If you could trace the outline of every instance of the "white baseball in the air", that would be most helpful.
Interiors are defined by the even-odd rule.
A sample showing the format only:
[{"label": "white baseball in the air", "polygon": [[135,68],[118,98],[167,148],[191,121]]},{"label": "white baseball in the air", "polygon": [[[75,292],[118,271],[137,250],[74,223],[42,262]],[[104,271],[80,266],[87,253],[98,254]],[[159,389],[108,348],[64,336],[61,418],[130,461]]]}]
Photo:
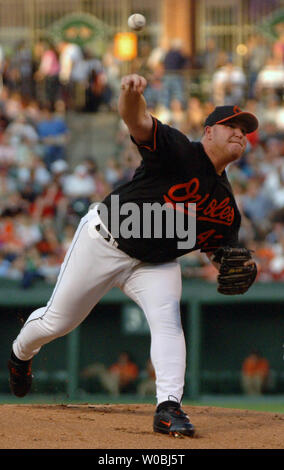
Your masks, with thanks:
[{"label": "white baseball in the air", "polygon": [[143,29],[145,27],[146,23],[146,19],[143,14],[135,13],[137,14],[132,14],[128,19],[128,25],[132,30],[139,31]]}]

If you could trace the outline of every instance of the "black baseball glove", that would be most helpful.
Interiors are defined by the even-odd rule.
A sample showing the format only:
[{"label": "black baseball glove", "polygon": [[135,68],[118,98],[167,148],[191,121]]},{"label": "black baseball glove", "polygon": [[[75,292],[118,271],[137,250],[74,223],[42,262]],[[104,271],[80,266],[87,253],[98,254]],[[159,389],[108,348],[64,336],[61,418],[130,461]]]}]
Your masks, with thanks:
[{"label": "black baseball glove", "polygon": [[217,278],[218,286],[217,291],[226,295],[233,295],[244,294],[254,282],[257,274],[257,268],[254,260],[250,265],[245,266],[246,261],[252,260],[251,251],[245,248],[222,247],[216,250],[213,255],[212,260],[220,264],[219,273]]}]

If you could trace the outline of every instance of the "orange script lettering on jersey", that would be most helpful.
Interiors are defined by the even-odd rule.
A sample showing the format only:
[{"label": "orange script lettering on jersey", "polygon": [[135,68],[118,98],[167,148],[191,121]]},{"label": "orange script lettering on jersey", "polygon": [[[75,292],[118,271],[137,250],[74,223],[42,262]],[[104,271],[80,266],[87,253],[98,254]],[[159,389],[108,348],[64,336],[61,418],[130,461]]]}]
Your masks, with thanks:
[{"label": "orange script lettering on jersey", "polygon": [[177,203],[183,203],[184,205],[183,212],[188,214],[188,209],[187,211],[188,204],[196,204],[197,220],[207,221],[231,226],[234,220],[234,209],[230,204],[230,198],[228,197],[224,199],[220,202],[213,198],[208,204],[209,193],[202,195],[198,193],[200,184],[198,178],[193,178],[185,183],[178,184],[171,187],[167,195],[163,196],[166,203],[175,209],[180,211],[180,206],[176,206]]}]

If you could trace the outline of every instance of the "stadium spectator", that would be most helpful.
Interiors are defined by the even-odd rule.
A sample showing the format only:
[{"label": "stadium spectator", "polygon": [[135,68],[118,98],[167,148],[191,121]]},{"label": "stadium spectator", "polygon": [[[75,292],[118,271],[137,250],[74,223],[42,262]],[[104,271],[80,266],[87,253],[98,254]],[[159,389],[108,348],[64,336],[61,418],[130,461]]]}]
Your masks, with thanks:
[{"label": "stadium spectator", "polygon": [[224,53],[221,64],[217,70],[213,73],[212,80],[212,96],[215,106],[234,104],[239,106],[243,106],[246,93],[247,80],[244,72],[241,67],[234,65],[231,59]]},{"label": "stadium spectator", "polygon": [[9,121],[12,120],[16,119],[18,115],[22,113],[24,109],[22,98],[22,97],[19,91],[9,91],[6,87],[4,93],[8,95],[4,98],[3,107],[3,111],[6,117]]},{"label": "stadium spectator", "polygon": [[263,102],[268,97],[277,97],[283,100],[284,82],[284,63],[279,63],[278,59],[274,57],[269,57],[265,64],[258,73],[255,84],[255,94],[258,100]]},{"label": "stadium spectator", "polygon": [[211,37],[206,40],[206,44],[204,50],[198,55],[197,62],[199,66],[208,76],[211,79],[212,74],[214,73],[218,65],[219,54],[220,50],[217,46],[216,41],[213,37]]},{"label": "stadium spectator", "polygon": [[107,80],[104,68],[101,61],[91,55],[89,51],[86,49],[82,51],[82,58],[78,60],[74,63],[72,72],[73,92],[74,105],[75,109],[83,111],[94,112],[98,110],[100,105],[104,102],[104,100],[107,88]]},{"label": "stadium spectator", "polygon": [[114,54],[114,46],[112,42],[108,47],[105,53],[102,58],[102,65],[104,68],[106,76],[106,79],[111,91],[111,100],[110,105],[115,111],[117,104],[117,100],[119,95],[120,89],[120,62],[118,58]]},{"label": "stadium spectator", "polygon": [[279,64],[284,64],[284,23],[280,21],[275,27],[276,32],[278,36],[277,40],[274,42],[272,50],[273,56]]},{"label": "stadium spectator", "polygon": [[269,46],[266,42],[264,37],[260,34],[254,34],[249,37],[246,44],[247,48],[247,53],[244,57],[244,65],[248,78],[248,98],[250,99],[255,98],[255,91],[256,93],[255,85],[258,75],[260,71],[264,66],[269,56],[270,52]]},{"label": "stadium spectator", "polygon": [[51,184],[47,185],[41,193],[37,196],[33,202],[30,207],[30,211],[31,215],[34,219],[38,221],[48,219],[53,219],[55,220],[57,216],[63,217],[67,210],[68,201],[65,196],[63,188],[58,180],[54,179]]},{"label": "stadium spectator", "polygon": [[244,361],[242,365],[242,387],[245,394],[252,395],[258,395],[262,394],[265,390],[268,383],[269,371],[269,363],[267,359],[261,356],[258,351],[252,351],[249,355]]},{"label": "stadium spectator", "polygon": [[[280,98],[274,94],[267,97],[265,101],[265,106],[261,110],[261,112],[259,112],[260,118],[259,120],[262,126],[262,128],[266,125],[271,125],[269,124],[275,125],[275,129],[283,133],[284,127],[284,107]],[[273,134],[277,134],[276,130]]]},{"label": "stadium spectator", "polygon": [[93,195],[92,200],[101,200],[111,191],[111,187],[108,183],[106,178],[104,172],[99,169],[96,159],[92,157],[86,157],[82,160],[82,164],[87,168],[87,172],[89,176],[93,179],[96,189]]},{"label": "stadium spectator", "polygon": [[19,256],[13,257],[10,261],[8,258],[4,258],[5,264],[6,262],[7,269],[5,272],[5,278],[8,279],[15,281],[22,281],[25,269],[26,263],[25,256],[21,254],[17,255]]},{"label": "stadium spectator", "polygon": [[74,101],[73,97],[74,89],[73,73],[75,66],[83,60],[83,54],[80,46],[74,43],[64,42],[66,41],[60,41],[57,45],[57,49],[59,57],[60,70],[59,71],[59,79],[61,86],[61,96],[65,103],[68,108],[72,107]]},{"label": "stadium spectator", "polygon": [[0,167],[0,212],[2,209],[2,205],[4,200],[17,189],[17,185],[15,179],[10,176],[7,168],[5,167]]},{"label": "stadium spectator", "polygon": [[170,104],[173,98],[180,101],[183,107],[185,104],[185,79],[183,74],[189,62],[189,58],[185,54],[183,51],[183,44],[182,39],[176,38],[171,41],[169,50],[166,53],[163,61],[164,71],[163,79],[162,98],[162,104],[168,109],[170,108]]},{"label": "stadium spectator", "polygon": [[21,244],[24,249],[29,248],[38,243],[42,239],[42,235],[38,221],[32,219],[27,212],[23,211],[14,217],[15,223],[15,230],[18,238]]},{"label": "stadium spectator", "polygon": [[[23,264],[22,275],[20,278],[20,286],[25,289],[31,287],[36,280],[43,279],[40,271],[41,265],[41,259],[37,250],[35,247],[31,246],[25,253],[22,262]],[[21,261],[21,256],[18,260],[14,261]]]},{"label": "stadium spectator", "polygon": [[64,195],[68,198],[69,202],[69,206],[74,213],[78,215],[82,214],[87,212],[90,205],[94,201],[93,199],[96,193],[96,186],[94,178],[88,173],[88,169],[85,165],[81,164],[75,167],[74,172],[66,176],[63,182],[62,190]]},{"label": "stadium spectator", "polygon": [[113,188],[119,184],[120,179],[121,181],[122,175],[122,169],[120,163],[113,157],[109,157],[106,163],[105,172],[105,176],[106,180],[112,189]]},{"label": "stadium spectator", "polygon": [[245,192],[239,200],[243,212],[249,219],[252,223],[257,239],[262,236],[263,232],[266,233],[270,226],[268,222],[271,214],[275,210],[275,205],[272,198],[270,194],[269,194],[263,190],[263,182],[261,178],[253,177],[248,179],[247,183],[247,187]]},{"label": "stadium spectator", "polygon": [[[205,116],[205,110],[199,98],[192,95],[188,100],[187,104],[186,113],[186,123],[187,129],[186,133],[190,140],[196,140],[202,135]],[[211,110],[209,113],[210,114]]]},{"label": "stadium spectator", "polygon": [[40,120],[37,125],[37,131],[42,147],[44,161],[49,171],[53,162],[59,159],[66,159],[66,148],[69,138],[69,131],[64,119],[54,115],[50,104],[44,104],[41,108],[41,115]]},{"label": "stadium spectator", "polygon": [[27,103],[25,107],[24,113],[26,117],[28,122],[36,128],[36,126],[40,118],[40,102],[36,99],[32,99],[27,102]]},{"label": "stadium spectator", "polygon": [[80,376],[85,379],[99,379],[102,386],[107,392],[115,396],[117,396],[123,393],[130,393],[136,390],[136,383],[139,373],[139,368],[131,358],[128,352],[124,351],[119,354],[117,361],[109,367],[107,367],[103,364],[98,363],[92,364],[83,369]]},{"label": "stadium spectator", "polygon": [[9,90],[12,92],[19,92],[24,99],[30,99],[34,94],[34,84],[32,79],[33,69],[33,60],[31,47],[27,43],[25,40],[19,40],[15,47],[15,49],[9,58],[4,75],[4,83],[8,85]]},{"label": "stadium spectator", "polygon": [[6,142],[16,145],[21,142],[32,145],[38,143],[38,135],[33,125],[28,122],[26,115],[22,112],[16,116],[14,120],[7,125],[5,132]]},{"label": "stadium spectator", "polygon": [[84,197],[91,198],[94,193],[96,189],[95,187],[95,183],[93,179],[88,173],[88,169],[85,165],[81,164],[75,167],[74,172],[67,176],[66,177],[63,184],[63,193],[67,196],[73,199]]},{"label": "stadium spectator", "polygon": [[185,126],[186,114],[183,106],[181,101],[179,99],[173,98],[170,103],[169,113],[169,117],[168,120],[169,124],[177,129],[182,130]]},{"label": "stadium spectator", "polygon": [[52,43],[48,41],[44,41],[43,46],[43,50],[38,68],[38,69],[35,73],[34,77],[37,82],[43,82],[43,94],[44,92],[43,101],[45,102],[49,102],[53,108],[56,100],[60,98],[59,78],[60,66],[58,53],[56,47]]}]

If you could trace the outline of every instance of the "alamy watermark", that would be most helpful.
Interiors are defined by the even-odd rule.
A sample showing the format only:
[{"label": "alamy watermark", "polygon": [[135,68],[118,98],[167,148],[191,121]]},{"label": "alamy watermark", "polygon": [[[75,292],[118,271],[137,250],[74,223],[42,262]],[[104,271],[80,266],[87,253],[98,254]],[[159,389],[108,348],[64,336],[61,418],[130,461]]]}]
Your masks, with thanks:
[{"label": "alamy watermark", "polygon": [[[114,239],[121,238],[127,239],[134,238],[177,239],[177,243],[178,249],[190,249],[194,247],[196,243],[196,204],[191,203],[189,204],[177,203],[174,208],[170,207],[168,203],[161,204],[157,202],[151,203],[145,202],[140,206],[133,202],[119,204],[119,195],[111,195],[110,216],[109,221],[109,209],[104,203],[100,203],[96,206],[98,211],[100,220],[102,221],[100,234],[106,237],[105,230],[106,226]],[[90,237],[95,235],[90,225],[89,230]]]}]

